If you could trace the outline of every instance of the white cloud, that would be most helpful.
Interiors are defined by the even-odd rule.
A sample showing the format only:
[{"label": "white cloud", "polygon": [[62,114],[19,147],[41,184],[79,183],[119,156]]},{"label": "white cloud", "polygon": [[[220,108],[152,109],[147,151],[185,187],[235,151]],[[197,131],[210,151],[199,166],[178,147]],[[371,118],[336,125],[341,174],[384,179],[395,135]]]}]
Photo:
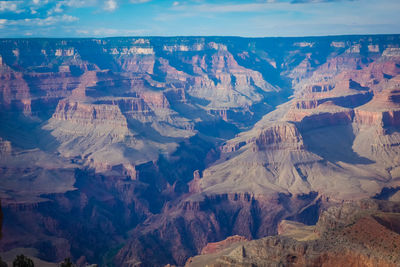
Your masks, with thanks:
[{"label": "white cloud", "polygon": [[104,10],[111,11],[113,11],[117,9],[118,6],[116,1],[114,0],[107,0],[105,1]]},{"label": "white cloud", "polygon": [[151,1],[153,0],[130,0],[131,3],[137,4],[146,3]]},{"label": "white cloud", "polygon": [[53,25],[59,23],[70,23],[79,20],[78,18],[73,16],[67,15],[60,15],[58,16],[51,16],[44,18],[28,18],[16,20],[8,20],[4,19],[0,20],[0,25],[11,25],[30,26],[46,26]]},{"label": "white cloud", "polygon": [[76,30],[76,33],[83,35],[85,35],[89,34],[89,31],[87,30]]},{"label": "white cloud", "polygon": [[88,37],[89,36],[93,37],[93,36],[97,37],[112,36],[134,36],[141,35],[145,34],[149,32],[148,30],[140,29],[133,30],[129,29],[125,29],[105,28],[97,28],[93,29],[79,29],[74,31],[80,36],[84,36]]},{"label": "white cloud", "polygon": [[93,6],[97,4],[97,1],[95,0],[63,0],[65,1],[60,1],[62,4],[63,5],[71,7],[79,8],[80,7],[89,6]]},{"label": "white cloud", "polygon": [[61,13],[65,10],[61,7],[63,6],[63,2],[58,2],[53,8],[48,10],[47,13],[49,15],[51,15],[55,13]]},{"label": "white cloud", "polygon": [[185,2],[181,5],[178,1],[174,1],[172,9],[176,11],[196,12],[207,13],[232,13],[253,12],[257,12],[269,10],[274,9],[291,10],[295,10],[300,3],[305,4],[321,4],[341,2],[353,2],[356,0],[289,0],[291,1],[283,0],[266,0],[262,1],[257,1],[246,3],[239,3],[229,2],[224,4],[210,1],[199,1],[198,4],[190,5]]},{"label": "white cloud", "polygon": [[9,11],[13,12],[17,12],[18,10],[18,4],[21,2],[19,1],[0,1],[0,12]]},{"label": "white cloud", "polygon": [[61,16],[61,17],[60,21],[69,22],[73,22],[79,20],[79,18],[69,15],[65,15]]},{"label": "white cloud", "polygon": [[0,19],[0,28],[3,28],[4,26],[8,21],[7,19]]},{"label": "white cloud", "polygon": [[[71,8],[94,7],[93,6],[98,6],[98,1],[96,0],[69,0],[57,1],[51,0],[52,6],[47,11],[47,15],[51,15],[57,13],[61,13],[65,11],[66,9]],[[105,7],[104,9],[108,10],[112,10],[117,6],[112,3],[116,1],[114,0],[110,0],[105,2],[107,9]],[[49,0],[45,0],[47,4],[48,1]],[[31,9],[35,10],[35,9],[31,7]]]},{"label": "white cloud", "polygon": [[263,10],[270,7],[270,3],[257,3],[235,4],[213,4],[203,3],[205,4],[189,5],[173,5],[173,9],[177,11],[188,11],[192,12],[213,13],[222,13],[243,12],[251,12]]},{"label": "white cloud", "polygon": [[48,3],[50,3],[48,2],[53,0],[32,0],[33,4],[36,5],[44,5]]},{"label": "white cloud", "polygon": [[108,35],[114,35],[118,33],[118,30],[114,29],[97,29],[99,30],[94,30],[93,33],[95,36]]},{"label": "white cloud", "polygon": [[54,8],[54,12],[56,13],[60,13],[64,11],[63,10],[61,7],[62,6],[61,3],[57,3],[56,7]]}]

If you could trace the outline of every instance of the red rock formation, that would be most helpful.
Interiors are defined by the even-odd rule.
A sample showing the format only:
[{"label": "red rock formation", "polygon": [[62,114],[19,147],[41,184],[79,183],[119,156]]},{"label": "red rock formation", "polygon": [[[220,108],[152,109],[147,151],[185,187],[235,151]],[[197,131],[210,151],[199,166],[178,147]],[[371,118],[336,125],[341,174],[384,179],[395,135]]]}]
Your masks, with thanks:
[{"label": "red rock formation", "polygon": [[[346,38],[333,36],[331,41],[315,39],[302,42],[289,39],[245,39],[213,38],[130,38],[55,40],[4,40],[0,42],[1,65],[0,75],[4,81],[0,86],[2,106],[18,107],[19,115],[35,115],[41,104],[51,116],[39,116],[27,127],[34,141],[16,145],[12,155],[28,153],[23,147],[38,147],[37,141],[50,143],[63,156],[51,155],[55,160],[66,160],[79,179],[69,193],[40,193],[43,199],[50,198],[47,204],[15,204],[8,207],[16,220],[7,225],[16,239],[9,239],[4,247],[27,246],[39,247],[47,255],[71,255],[79,259],[84,254],[89,258],[99,260],[129,233],[130,238],[115,258],[118,266],[129,265],[138,261],[154,266],[170,263],[183,264],[188,257],[200,252],[205,245],[238,233],[252,239],[276,233],[279,220],[286,218],[316,219],[320,207],[318,200],[306,194],[315,189],[319,193],[327,191],[341,202],[345,191],[347,199],[359,193],[372,195],[383,186],[397,179],[397,135],[384,136],[386,149],[394,163],[388,160],[383,164],[359,152],[353,141],[363,130],[360,124],[399,127],[397,110],[399,81],[398,52],[395,48],[385,49],[398,45],[398,36],[373,37]],[[313,245],[272,238],[260,254],[288,265],[296,265],[343,262],[374,264],[386,264],[386,261],[374,260],[342,251],[327,252],[317,259],[308,259],[305,251],[320,252]],[[253,130],[228,141],[222,136],[210,134],[216,115],[225,120],[225,125],[241,129],[250,129],[254,120],[266,114],[266,105],[279,103],[269,96],[292,77],[295,90],[292,106],[287,105],[267,115]],[[224,141],[222,158],[209,169],[216,157],[206,158],[204,150],[211,150]],[[241,262],[253,252],[243,245],[233,255]],[[333,133],[341,124],[349,125],[345,142]],[[93,178],[87,173],[79,177],[80,170],[86,169],[106,171]],[[342,148],[350,157],[332,155]],[[74,230],[64,221],[72,216],[74,220]],[[375,222],[363,221],[366,225],[381,229]],[[208,140],[198,144],[190,143],[196,138]],[[205,169],[203,179],[194,169]],[[140,167],[142,162],[152,162],[148,168]],[[315,130],[317,138],[313,139],[308,130]],[[374,149],[376,159],[384,154]],[[6,166],[17,163],[7,161],[0,169]],[[211,122],[211,127],[196,127]],[[380,141],[382,134],[378,132],[375,140]],[[8,153],[8,147],[5,142],[2,149]],[[42,153],[51,153],[41,146]],[[368,137],[357,142],[365,144]],[[367,102],[375,105],[368,110]],[[51,160],[45,164],[53,168]],[[200,134],[193,137],[194,129]],[[11,195],[6,189],[2,194]],[[378,116],[369,112],[381,112]]]},{"label": "red rock formation", "polygon": [[6,107],[6,108],[10,108],[12,103],[15,102],[30,100],[31,96],[29,88],[26,82],[23,77],[22,73],[15,72],[7,67],[0,67],[0,81],[1,79],[0,87],[0,91],[1,95],[0,104]]},{"label": "red rock formation", "polygon": [[243,242],[248,240],[247,238],[237,235],[233,236],[231,236],[224,240],[217,242],[212,243],[208,243],[201,251],[201,255],[216,253],[217,253],[225,249],[233,244]]},{"label": "red rock formation", "polygon": [[144,73],[153,74],[154,70],[155,58],[153,55],[132,55],[130,56],[126,56],[121,59],[121,67],[126,71],[137,73]]},{"label": "red rock formation", "polygon": [[324,227],[320,236],[315,239],[298,241],[295,235],[302,231],[305,226],[298,224],[298,228],[292,238],[283,236],[269,237],[258,240],[241,242],[240,245],[234,243],[223,250],[219,250],[212,254],[203,254],[192,258],[187,262],[186,267],[204,265],[216,267],[229,266],[273,266],[280,264],[287,266],[386,266],[397,266],[400,260],[398,255],[399,247],[398,233],[380,223],[380,216],[394,223],[398,224],[400,220],[398,206],[390,205],[394,213],[378,211],[381,209],[385,210],[386,203],[375,203],[376,207],[370,200],[371,208],[356,206],[364,204],[345,204],[340,207],[335,207],[328,209],[329,222],[320,218],[319,225],[332,222]]},{"label": "red rock formation", "polygon": [[[135,230],[141,233],[139,238],[131,240],[118,254],[116,258],[116,264],[123,266],[129,266],[129,262],[134,261],[156,266],[160,265],[159,259],[165,257],[165,253],[157,258],[155,252],[159,250],[171,253],[176,264],[184,265],[190,252],[186,249],[190,243],[198,254],[208,243],[225,239],[225,236],[240,235],[252,240],[255,236],[264,236],[269,234],[276,233],[276,225],[271,218],[281,217],[286,212],[278,202],[285,201],[278,196],[255,195],[248,193],[231,193],[233,194],[207,195],[202,200],[192,199],[185,199],[178,207],[171,205],[165,206],[163,214],[151,218],[151,225],[157,225],[156,229],[145,227]],[[152,246],[152,257],[143,258],[143,253],[148,246]],[[298,199],[289,205],[302,206],[308,201]],[[190,240],[185,239],[186,236],[191,236]],[[248,214],[252,209],[253,215]],[[169,240],[175,240],[171,244]]]},{"label": "red rock formation", "polygon": [[169,64],[168,60],[167,60],[163,58],[159,58],[158,60],[160,65],[159,69],[166,75],[165,79],[169,79],[174,80],[185,82],[189,76],[189,75],[182,71],[177,69]]},{"label": "red rock formation", "polygon": [[384,90],[380,92],[379,91],[375,92],[375,96],[370,102],[365,105],[360,107],[355,110],[355,116],[354,120],[355,122],[363,125],[372,126],[374,125],[380,127],[400,127],[400,90],[395,89],[393,90]]},{"label": "red rock formation", "polygon": [[200,191],[199,182],[201,178],[200,172],[199,170],[195,170],[193,174],[193,179],[189,184],[189,192],[191,193],[195,193]]},{"label": "red rock formation", "polygon": [[107,124],[120,127],[127,127],[126,119],[121,113],[120,109],[115,105],[97,105],[80,102],[75,102],[67,100],[61,100],[57,106],[56,110],[53,115],[53,119],[71,121],[75,123],[84,125],[91,124]]},{"label": "red rock formation", "polygon": [[123,98],[115,98],[108,100],[102,100],[97,102],[100,104],[114,105],[118,106],[123,113],[134,113],[138,112],[143,113],[148,113],[152,111],[148,105],[143,99],[144,98],[134,97],[127,97]]},{"label": "red rock formation", "polygon": [[297,129],[295,125],[288,123],[284,123],[282,124],[277,124],[262,130],[261,132],[255,140],[252,140],[256,145],[259,150],[268,149],[304,149],[303,141],[300,133]]},{"label": "red rock formation", "polygon": [[157,108],[166,109],[170,108],[170,105],[167,98],[166,97],[163,92],[157,92],[145,91],[147,92],[140,93],[140,97],[150,106],[154,108]]},{"label": "red rock formation", "polygon": [[343,56],[334,57],[330,59],[324,64],[319,68],[321,72],[332,73],[338,73],[344,70],[355,70],[365,66],[365,64],[360,57],[355,57],[343,55]]},{"label": "red rock formation", "polygon": [[254,144],[258,150],[277,150],[282,149],[297,150],[304,149],[304,145],[302,137],[296,126],[294,124],[286,122],[279,123],[275,123],[269,126],[267,126],[259,130],[255,130],[256,136],[243,140],[243,138],[239,138],[228,141],[227,143],[220,147],[221,152],[226,153],[234,152],[238,150],[242,147],[248,144]]}]

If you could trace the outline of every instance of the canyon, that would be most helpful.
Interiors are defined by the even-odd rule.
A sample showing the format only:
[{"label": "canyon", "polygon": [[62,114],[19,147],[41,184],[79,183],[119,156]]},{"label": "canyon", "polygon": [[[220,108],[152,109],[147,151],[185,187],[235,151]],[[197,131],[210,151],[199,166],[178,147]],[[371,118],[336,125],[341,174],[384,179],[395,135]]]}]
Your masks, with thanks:
[{"label": "canyon", "polygon": [[267,237],[258,240],[248,241],[238,238],[219,242],[222,250],[216,251],[208,251],[199,256],[189,259],[185,266],[210,266],[214,267],[221,266],[398,266],[398,229],[399,216],[398,203],[394,204],[386,201],[371,201],[363,200],[331,207],[322,213],[318,222],[315,226],[309,226],[291,221],[282,221],[279,226],[279,236]]},{"label": "canyon", "polygon": [[[400,35],[372,35],[287,38],[192,37],[134,37],[91,39],[0,39],[0,195],[3,217],[0,251],[1,258],[21,250],[38,261],[54,265],[69,256],[79,267],[97,263],[101,266],[204,266],[205,262],[211,266],[274,266],[282,261],[287,266],[331,266],[341,261],[387,266],[395,266],[400,245],[383,246],[387,240],[397,240],[398,230],[386,226],[399,224],[400,154]],[[384,238],[371,245],[365,236],[382,234]],[[328,240],[335,240],[338,248],[334,249]],[[344,232],[351,240],[340,237]]]}]

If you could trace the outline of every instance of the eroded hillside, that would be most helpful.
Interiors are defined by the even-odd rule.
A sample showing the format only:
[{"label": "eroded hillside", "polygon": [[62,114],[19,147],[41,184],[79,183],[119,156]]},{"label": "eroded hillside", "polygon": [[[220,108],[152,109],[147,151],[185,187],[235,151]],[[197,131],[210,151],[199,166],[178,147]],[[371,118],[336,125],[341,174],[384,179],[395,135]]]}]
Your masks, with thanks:
[{"label": "eroded hillside", "polygon": [[80,266],[86,263],[113,264],[119,266],[155,266],[169,263],[183,265],[189,257],[199,253],[208,243],[222,240],[229,236],[238,235],[251,239],[276,234],[280,220],[289,219],[311,224],[317,222],[320,210],[339,202],[373,197],[386,188],[398,188],[400,175],[400,37],[396,35],[381,36],[355,36],[304,38],[228,38],[210,37],[75,39],[0,39],[0,165],[0,193],[4,215],[3,238],[0,249],[6,251],[17,248],[33,248],[36,257],[53,263],[71,256]]}]

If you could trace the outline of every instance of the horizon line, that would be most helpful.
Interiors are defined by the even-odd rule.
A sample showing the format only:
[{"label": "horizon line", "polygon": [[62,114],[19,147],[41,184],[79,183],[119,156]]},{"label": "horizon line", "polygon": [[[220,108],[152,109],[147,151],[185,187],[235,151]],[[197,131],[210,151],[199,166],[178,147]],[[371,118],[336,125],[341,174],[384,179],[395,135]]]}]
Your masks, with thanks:
[{"label": "horizon line", "polygon": [[0,37],[0,39],[43,39],[96,39],[129,38],[231,38],[254,39],[281,38],[307,38],[330,37],[340,37],[373,36],[389,36],[400,35],[400,33],[371,33],[365,34],[359,33],[361,34],[341,34],[319,35],[315,35],[293,36],[250,36],[228,35],[164,35],[138,35],[116,36],[105,36],[99,37],[91,36],[79,37],[75,36],[67,37],[42,37],[38,36],[14,37]]}]

